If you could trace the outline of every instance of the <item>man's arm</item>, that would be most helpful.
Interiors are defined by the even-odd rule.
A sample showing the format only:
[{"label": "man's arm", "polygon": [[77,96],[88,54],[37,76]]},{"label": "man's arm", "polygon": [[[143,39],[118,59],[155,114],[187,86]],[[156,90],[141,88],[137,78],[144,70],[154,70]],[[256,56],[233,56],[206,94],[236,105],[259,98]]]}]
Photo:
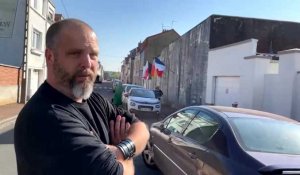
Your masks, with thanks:
[{"label": "man's arm", "polygon": [[144,150],[147,143],[149,139],[150,135],[147,127],[145,123],[140,121],[139,121],[132,124],[131,124],[130,128],[128,132],[128,138],[133,141],[134,145],[135,143],[136,150],[135,155],[137,155],[141,153]]},{"label": "man's arm", "polygon": [[134,174],[134,167],[133,160],[132,158],[128,159],[125,160],[124,156],[122,152],[116,145],[120,143],[123,139],[129,138],[135,144],[136,152],[135,150],[135,155],[137,155],[141,153],[144,149],[148,141],[149,137],[149,132],[144,122],[138,121],[130,125],[128,122],[127,123],[125,117],[121,117],[119,114],[116,118],[116,121],[112,120],[110,122],[110,130],[112,142],[115,145],[107,145],[107,146],[115,155],[117,159],[123,166],[123,174]]},{"label": "man's arm", "polygon": [[120,149],[113,145],[107,145],[107,146],[110,150],[116,157],[117,161],[122,164],[123,168],[123,175],[134,175],[135,170],[134,165],[133,159],[132,158],[125,160],[123,154],[120,150]]},{"label": "man's arm", "polygon": [[138,121],[137,121],[130,125],[128,122],[126,123],[125,117],[117,116],[115,121],[110,121],[110,130],[112,142],[115,145],[119,144],[121,141],[127,138],[131,140],[134,143],[135,147],[135,155],[137,155],[141,153],[144,149],[148,141],[150,135],[146,125],[144,122]]}]

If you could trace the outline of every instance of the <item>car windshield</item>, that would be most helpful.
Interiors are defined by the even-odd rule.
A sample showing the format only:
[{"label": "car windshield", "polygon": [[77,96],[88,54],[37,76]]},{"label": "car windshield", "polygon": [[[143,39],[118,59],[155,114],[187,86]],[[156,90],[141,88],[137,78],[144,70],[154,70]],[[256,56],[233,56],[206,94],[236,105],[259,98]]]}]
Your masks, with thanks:
[{"label": "car windshield", "polygon": [[147,98],[155,98],[155,95],[153,91],[152,90],[140,89],[132,89],[131,93],[130,91],[130,96],[140,97]]},{"label": "car windshield", "polygon": [[122,90],[125,91],[125,90],[128,85],[129,84],[122,84]]},{"label": "car windshield", "polygon": [[233,117],[235,118],[230,118],[230,122],[236,135],[239,142],[244,148],[245,150],[249,151],[264,152],[271,153],[294,154],[300,154],[300,125],[298,124],[282,121],[265,118],[249,118]]},{"label": "car windshield", "polygon": [[128,85],[125,90],[127,92],[129,92],[131,88],[143,88],[140,86],[136,86]]}]

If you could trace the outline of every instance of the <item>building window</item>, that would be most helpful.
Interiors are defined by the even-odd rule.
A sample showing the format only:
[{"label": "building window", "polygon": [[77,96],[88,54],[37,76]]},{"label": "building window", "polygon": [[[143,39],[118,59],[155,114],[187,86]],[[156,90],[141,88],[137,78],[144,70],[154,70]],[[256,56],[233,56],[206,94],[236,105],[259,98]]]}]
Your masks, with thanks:
[{"label": "building window", "polygon": [[31,0],[31,6],[35,8],[36,9],[38,9],[38,0]]},{"label": "building window", "polygon": [[35,29],[33,29],[32,42],[32,47],[33,49],[42,50],[42,33],[39,31]]},{"label": "building window", "polygon": [[47,20],[52,22],[53,20],[54,22],[54,11],[51,9],[49,9],[47,17]]}]

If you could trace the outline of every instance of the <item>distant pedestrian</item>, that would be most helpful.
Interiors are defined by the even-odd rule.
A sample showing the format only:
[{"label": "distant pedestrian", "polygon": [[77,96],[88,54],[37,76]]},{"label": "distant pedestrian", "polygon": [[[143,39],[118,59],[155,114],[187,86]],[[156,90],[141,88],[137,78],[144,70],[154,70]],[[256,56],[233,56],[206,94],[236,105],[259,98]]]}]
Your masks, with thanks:
[{"label": "distant pedestrian", "polygon": [[154,90],[155,96],[155,98],[160,99],[163,95],[163,93],[159,86],[156,86]]},{"label": "distant pedestrian", "polygon": [[122,90],[123,92],[122,84],[121,82],[117,82],[117,85],[116,85],[114,94],[113,99],[113,104],[117,106],[117,107],[122,105]]}]

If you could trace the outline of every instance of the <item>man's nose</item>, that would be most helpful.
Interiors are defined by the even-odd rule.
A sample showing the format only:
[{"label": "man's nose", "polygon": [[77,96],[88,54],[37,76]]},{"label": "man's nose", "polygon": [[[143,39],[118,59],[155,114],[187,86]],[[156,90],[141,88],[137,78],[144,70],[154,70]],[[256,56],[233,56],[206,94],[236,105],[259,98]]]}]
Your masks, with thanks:
[{"label": "man's nose", "polygon": [[89,54],[84,54],[82,60],[81,58],[82,62],[81,63],[83,68],[91,68],[91,64],[92,66],[91,62],[91,58]]}]

